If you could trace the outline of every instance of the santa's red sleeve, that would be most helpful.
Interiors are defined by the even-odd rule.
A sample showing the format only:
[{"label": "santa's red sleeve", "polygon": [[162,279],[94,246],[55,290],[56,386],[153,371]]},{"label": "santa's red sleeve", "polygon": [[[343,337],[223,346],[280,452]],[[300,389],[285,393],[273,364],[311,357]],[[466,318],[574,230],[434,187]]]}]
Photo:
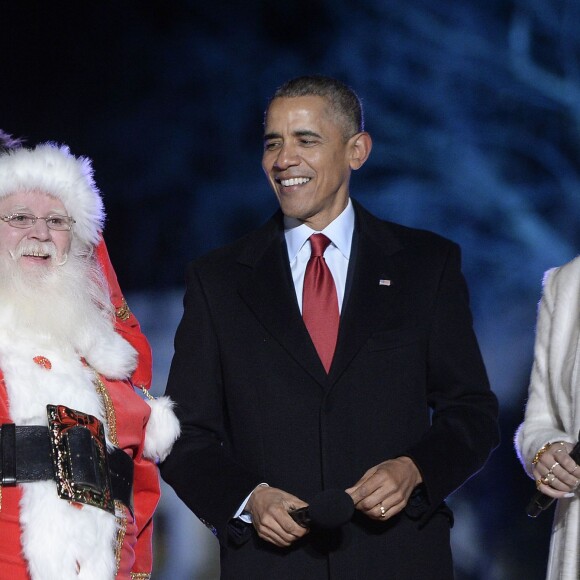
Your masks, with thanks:
[{"label": "santa's red sleeve", "polygon": [[152,377],[152,357],[151,348],[148,341],[142,332],[137,318],[130,310],[119,286],[118,280],[110,259],[104,239],[102,237],[96,249],[96,256],[109,285],[111,301],[115,309],[115,324],[117,332],[135,348],[138,354],[138,362],[131,378],[132,382],[136,387],[150,389]]}]

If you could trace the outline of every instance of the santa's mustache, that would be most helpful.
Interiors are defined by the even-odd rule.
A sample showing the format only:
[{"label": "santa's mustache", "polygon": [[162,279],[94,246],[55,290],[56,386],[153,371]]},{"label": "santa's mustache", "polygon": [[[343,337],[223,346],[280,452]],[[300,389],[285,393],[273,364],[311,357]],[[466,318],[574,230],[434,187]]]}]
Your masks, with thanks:
[{"label": "santa's mustache", "polygon": [[57,256],[57,250],[55,246],[52,242],[38,242],[23,240],[17,247],[15,250],[10,250],[9,252],[12,260],[16,261],[24,256],[28,256],[42,258],[53,261],[57,265],[63,265],[67,260],[67,254],[64,254],[59,262],[56,262]]}]

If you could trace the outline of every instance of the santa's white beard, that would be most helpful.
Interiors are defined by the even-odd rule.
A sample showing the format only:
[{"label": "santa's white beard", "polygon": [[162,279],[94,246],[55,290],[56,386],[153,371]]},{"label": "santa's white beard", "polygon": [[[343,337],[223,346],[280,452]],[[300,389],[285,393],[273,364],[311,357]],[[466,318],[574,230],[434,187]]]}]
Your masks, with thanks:
[{"label": "santa's white beard", "polygon": [[[42,264],[22,263],[15,252],[15,260],[7,253],[0,255],[0,370],[5,382],[11,420],[18,425],[46,425],[46,408],[48,404],[63,405],[97,417],[104,425],[110,441],[107,420],[107,408],[100,393],[95,386],[95,373],[111,379],[127,379],[135,367],[136,351],[115,331],[114,314],[106,283],[94,257],[70,254],[65,264],[58,267],[58,259]],[[119,525],[114,515],[92,506],[85,506],[80,510],[57,496],[53,481],[21,483],[23,492],[20,504],[21,542],[30,577],[34,580],[112,580],[116,575],[116,560],[114,550]],[[37,359],[44,359],[46,366]]]},{"label": "santa's white beard", "polygon": [[112,326],[112,313],[106,285],[92,257],[78,256],[71,253],[63,265],[57,265],[57,258],[48,258],[50,264],[33,267],[22,267],[21,258],[12,259],[9,254],[0,255],[0,318],[5,327],[20,335],[31,335],[40,340],[45,339],[53,344],[61,343],[83,355],[86,348],[86,335]]}]

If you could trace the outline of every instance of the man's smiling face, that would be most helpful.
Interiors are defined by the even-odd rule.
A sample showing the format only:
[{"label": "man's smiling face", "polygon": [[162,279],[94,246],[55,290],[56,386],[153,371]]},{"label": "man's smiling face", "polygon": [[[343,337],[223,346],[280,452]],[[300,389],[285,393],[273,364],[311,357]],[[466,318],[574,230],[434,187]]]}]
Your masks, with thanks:
[{"label": "man's smiling face", "polygon": [[338,116],[334,115],[326,99],[318,96],[278,97],[271,102],[266,115],[262,166],[279,202],[284,215],[298,219],[313,229],[320,231],[340,214],[348,203],[350,172],[361,164],[352,161],[356,154],[356,141],[360,133],[346,140]]}]

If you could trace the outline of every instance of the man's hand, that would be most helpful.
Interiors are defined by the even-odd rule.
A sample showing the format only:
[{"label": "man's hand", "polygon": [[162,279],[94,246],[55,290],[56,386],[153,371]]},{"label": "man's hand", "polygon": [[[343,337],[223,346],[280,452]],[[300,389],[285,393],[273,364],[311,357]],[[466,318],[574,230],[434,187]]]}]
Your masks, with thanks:
[{"label": "man's hand", "polygon": [[403,456],[383,462],[368,470],[357,483],[346,491],[352,498],[356,509],[362,512],[370,518],[376,520],[387,520],[401,511],[406,505],[410,495],[415,487],[422,482],[421,474],[412,460],[408,457]]},{"label": "man's hand", "polygon": [[251,514],[253,524],[258,534],[262,539],[280,547],[288,547],[295,541],[308,533],[307,529],[300,526],[291,518],[288,511],[309,505],[298,498],[280,489],[271,487],[257,487],[250,496],[245,508]]}]

